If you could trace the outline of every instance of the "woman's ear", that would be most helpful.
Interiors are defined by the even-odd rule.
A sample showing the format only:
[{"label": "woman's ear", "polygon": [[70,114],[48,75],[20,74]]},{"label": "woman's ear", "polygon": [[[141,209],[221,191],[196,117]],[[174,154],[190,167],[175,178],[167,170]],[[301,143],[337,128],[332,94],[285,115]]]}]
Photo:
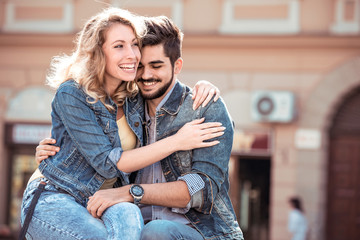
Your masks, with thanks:
[{"label": "woman's ear", "polygon": [[181,71],[183,64],[183,60],[181,57],[179,58],[175,61],[174,68],[174,74],[179,74]]}]

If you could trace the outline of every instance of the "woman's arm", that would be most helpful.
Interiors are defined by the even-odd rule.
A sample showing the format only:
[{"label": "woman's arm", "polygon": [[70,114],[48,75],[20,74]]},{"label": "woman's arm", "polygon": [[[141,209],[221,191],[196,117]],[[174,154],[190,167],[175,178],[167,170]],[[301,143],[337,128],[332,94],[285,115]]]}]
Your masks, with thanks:
[{"label": "woman's arm", "polygon": [[[121,156],[117,164],[118,169],[125,172],[132,172],[138,170],[154,163],[177,151],[213,146],[219,143],[218,141],[205,142],[205,140],[211,139],[223,135],[224,128],[218,122],[201,124],[205,119],[198,119],[186,124],[174,135],[161,140],[147,146],[131,150],[124,151]],[[45,159],[56,154],[60,148],[49,144],[55,144],[55,140],[50,138],[42,140],[36,148],[35,160],[39,164]]]},{"label": "woman's arm", "polygon": [[219,143],[219,141],[204,142],[207,140],[223,135],[225,128],[221,126],[221,123],[215,122],[203,123],[204,117],[190,122],[186,124],[174,135],[158,141],[149,145],[135,149],[126,151],[123,152],[117,164],[118,169],[125,172],[132,172],[141,169],[158,161],[177,151],[182,151],[198,148],[210,147]]},{"label": "woman's arm", "polygon": [[[176,151],[211,146],[218,144],[218,141],[206,142],[203,141],[222,135],[224,128],[218,123],[210,123],[200,124],[205,119],[199,120],[195,120],[185,125],[177,134],[147,146],[140,148],[127,151],[120,151],[117,159],[110,159],[112,149],[111,144],[107,136],[103,133],[101,128],[96,121],[94,116],[90,117],[92,110],[85,110],[85,104],[77,103],[79,100],[66,93],[56,97],[60,100],[57,105],[59,113],[69,134],[87,160],[93,167],[97,171],[105,177],[109,175],[106,171],[114,163],[117,169],[126,172],[130,172],[135,171],[157,162]],[[36,160],[39,162],[48,157],[45,155],[52,155],[58,151],[41,143],[36,150]],[[94,144],[94,138],[100,139]],[[45,143],[49,142],[49,139],[43,142]]]}]

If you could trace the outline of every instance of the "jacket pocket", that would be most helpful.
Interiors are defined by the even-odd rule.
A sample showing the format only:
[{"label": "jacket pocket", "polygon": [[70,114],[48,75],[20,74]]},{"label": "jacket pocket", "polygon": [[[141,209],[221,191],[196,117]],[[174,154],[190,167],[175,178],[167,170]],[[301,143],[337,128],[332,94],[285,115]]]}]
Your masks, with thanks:
[{"label": "jacket pocket", "polygon": [[175,162],[176,166],[180,169],[181,174],[187,173],[191,172],[192,164],[192,151],[177,151],[179,152],[175,152]]},{"label": "jacket pocket", "polygon": [[[76,164],[76,160],[77,150],[75,147],[70,153],[68,157],[63,160],[65,161],[62,161],[62,165],[66,168],[68,168],[71,164],[72,168],[73,168],[77,167],[74,165],[73,166],[74,162]],[[77,165],[79,165],[80,164],[78,160],[77,162],[79,163]]]}]

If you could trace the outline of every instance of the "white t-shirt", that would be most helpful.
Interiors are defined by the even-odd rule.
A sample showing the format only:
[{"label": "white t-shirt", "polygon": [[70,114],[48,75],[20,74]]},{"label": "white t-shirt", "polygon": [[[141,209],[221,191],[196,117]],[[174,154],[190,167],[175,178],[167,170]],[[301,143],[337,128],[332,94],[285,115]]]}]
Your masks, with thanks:
[{"label": "white t-shirt", "polygon": [[308,227],[307,221],[303,213],[300,211],[296,209],[290,211],[288,218],[288,229],[292,234],[292,240],[305,240],[306,238],[307,231]]}]

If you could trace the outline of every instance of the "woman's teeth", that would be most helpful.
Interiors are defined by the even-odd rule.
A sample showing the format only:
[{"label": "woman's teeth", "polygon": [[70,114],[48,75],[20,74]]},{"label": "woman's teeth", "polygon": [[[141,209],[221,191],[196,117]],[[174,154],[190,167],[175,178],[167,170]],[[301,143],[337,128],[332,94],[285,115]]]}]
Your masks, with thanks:
[{"label": "woman's teeth", "polygon": [[121,69],[126,70],[134,70],[135,68],[135,64],[123,64],[119,66]]}]

